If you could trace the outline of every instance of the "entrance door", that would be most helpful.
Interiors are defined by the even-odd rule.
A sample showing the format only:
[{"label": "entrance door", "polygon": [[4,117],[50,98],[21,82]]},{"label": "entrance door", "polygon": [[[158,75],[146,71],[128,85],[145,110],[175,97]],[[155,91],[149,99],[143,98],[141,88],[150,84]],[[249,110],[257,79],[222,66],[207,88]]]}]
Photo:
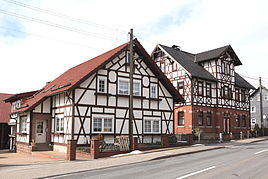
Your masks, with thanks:
[{"label": "entrance door", "polygon": [[46,129],[45,131],[46,127],[46,120],[37,120],[36,125],[36,143],[46,143]]}]

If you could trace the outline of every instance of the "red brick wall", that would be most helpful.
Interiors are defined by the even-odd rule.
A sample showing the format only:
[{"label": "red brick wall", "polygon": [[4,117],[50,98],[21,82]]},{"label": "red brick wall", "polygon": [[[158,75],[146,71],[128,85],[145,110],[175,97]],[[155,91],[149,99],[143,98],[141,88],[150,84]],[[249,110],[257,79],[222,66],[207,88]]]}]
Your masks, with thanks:
[{"label": "red brick wall", "polygon": [[[192,133],[192,126],[198,127],[202,129],[203,133],[217,134],[221,132],[224,132],[224,114],[226,113],[230,114],[230,130],[233,134],[237,134],[241,132],[241,131],[246,134],[250,129],[250,115],[249,111],[236,110],[234,109],[217,108],[198,106],[181,106],[183,107],[175,108],[174,111],[174,123],[175,133],[183,133],[187,134]],[[246,115],[246,127],[238,127],[236,125],[236,114],[240,115],[241,126],[242,126],[242,115]],[[180,111],[184,111],[184,126],[178,126],[178,112]],[[210,111],[212,116],[212,125],[210,126],[206,126],[206,114],[209,110]],[[198,113],[199,111],[203,111],[203,126],[198,126]]]},{"label": "red brick wall", "polygon": [[[175,108],[174,113],[174,126],[175,130],[174,128],[174,133],[182,133],[191,134],[192,132],[192,106],[181,106],[183,107]],[[178,112],[180,111],[184,111],[184,126],[178,126]]]}]

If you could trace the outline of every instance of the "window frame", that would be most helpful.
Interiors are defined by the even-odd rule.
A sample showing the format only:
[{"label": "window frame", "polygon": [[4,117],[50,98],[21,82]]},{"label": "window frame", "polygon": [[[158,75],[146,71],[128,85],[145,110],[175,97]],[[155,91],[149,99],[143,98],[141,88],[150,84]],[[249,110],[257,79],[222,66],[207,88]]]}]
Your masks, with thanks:
[{"label": "window frame", "polygon": [[212,97],[212,87],[211,83],[206,82],[206,97]]},{"label": "window frame", "polygon": [[[203,94],[203,82],[199,81],[198,80],[197,88],[197,92],[198,96],[203,96],[204,92]],[[201,85],[201,86],[200,87],[200,85]],[[201,90],[200,91],[200,89],[201,89]]]},{"label": "window frame", "polygon": [[20,127],[19,125],[20,129],[20,132],[25,133],[27,132],[27,116],[21,116],[20,119]]},{"label": "window frame", "polygon": [[[133,96],[141,96],[141,81],[134,80],[133,83]],[[135,95],[135,90],[134,92],[135,88],[135,84],[139,84],[139,89],[138,87],[139,90],[137,95]]]},{"label": "window frame", "polygon": [[[252,113],[256,113],[256,106],[251,106],[251,108],[250,112]],[[253,109],[254,109],[254,110],[253,111]]]},{"label": "window frame", "polygon": [[[146,134],[157,134],[161,133],[161,127],[160,122],[161,122],[160,118],[145,118],[143,122],[143,127],[145,135]],[[150,121],[150,125],[148,126],[150,126],[150,130],[148,131],[146,131],[146,121]],[[154,124],[156,124],[155,121],[157,121],[158,125],[158,131],[154,131]]]},{"label": "window frame", "polygon": [[[251,125],[254,125],[254,127],[257,122],[256,118],[251,118]],[[254,120],[254,124],[253,122]]]},{"label": "window frame", "polygon": [[[153,83],[151,84],[150,85],[150,98],[158,98],[158,84]],[[153,93],[153,87],[155,87],[155,93]],[[156,95],[153,95],[154,94]]]},{"label": "window frame", "polygon": [[241,122],[240,115],[238,113],[236,116],[236,127],[241,127]]},{"label": "window frame", "polygon": [[[107,78],[102,76],[98,76],[98,82],[97,86],[98,84],[97,88],[97,92],[102,93],[107,93]],[[100,81],[104,81],[104,88],[103,86],[104,91],[100,91]]]},{"label": "window frame", "polygon": [[57,115],[59,116],[55,116],[55,121],[54,122],[55,128],[54,126],[55,130],[55,133],[63,133],[64,131],[64,116],[60,115],[61,116]]},{"label": "window frame", "polygon": [[184,112],[185,111],[179,111],[178,114],[178,126],[184,126],[185,124],[185,116],[183,115],[185,115]]},{"label": "window frame", "polygon": [[[206,115],[206,126],[212,126],[212,114],[209,110]],[[210,124],[207,122],[210,121]]]},{"label": "window frame", "polygon": [[[92,125],[91,123],[92,129],[92,133],[96,134],[97,133],[113,133],[114,131],[114,116],[110,115],[93,115],[92,118]],[[96,121],[94,120],[101,120],[100,125],[101,123],[101,127],[100,130],[101,128],[100,132],[98,129],[98,131],[94,130],[95,128],[95,124],[98,124],[94,122]],[[108,125],[112,124],[111,125],[109,128],[112,130],[110,131],[108,131],[105,129],[109,127],[105,126],[105,120],[108,120],[112,122]],[[98,125],[96,128],[99,127]]]},{"label": "window frame", "polygon": [[[203,116],[203,111],[199,111],[198,114],[198,126],[203,126],[204,125]],[[201,124],[200,122],[201,119]]]},{"label": "window frame", "polygon": [[[125,79],[119,79],[118,82],[118,94],[123,95],[129,95],[130,89],[129,84],[129,80]],[[120,82],[127,83],[127,93],[123,93],[119,91],[121,90],[122,92],[122,89],[120,89]]]},{"label": "window frame", "polygon": [[242,115],[242,127],[246,127],[246,116],[244,115]]},{"label": "window frame", "polygon": [[235,88],[235,99],[236,101],[240,101],[240,96],[239,89],[237,88]]},{"label": "window frame", "polygon": [[241,102],[246,102],[246,90],[242,89],[241,90]]}]

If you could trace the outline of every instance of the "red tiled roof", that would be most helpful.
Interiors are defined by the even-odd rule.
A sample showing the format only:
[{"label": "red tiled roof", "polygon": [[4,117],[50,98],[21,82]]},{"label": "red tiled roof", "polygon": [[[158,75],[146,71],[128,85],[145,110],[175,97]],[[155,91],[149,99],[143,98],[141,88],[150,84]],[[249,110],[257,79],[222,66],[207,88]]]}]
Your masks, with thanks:
[{"label": "red tiled roof", "polygon": [[[90,60],[87,61],[68,70],[57,78],[48,84],[38,92],[28,99],[24,100],[22,107],[14,112],[19,112],[24,111],[31,110],[42,101],[48,97],[59,93],[65,91],[74,89],[78,85],[85,80],[97,70],[112,59],[113,59],[128,47],[128,43],[126,43]],[[145,56],[147,61],[151,66],[162,82],[167,88],[173,96],[175,101],[183,101],[183,99],[176,89],[173,86],[157,66],[139,42],[139,41],[135,39],[134,42]]]},{"label": "red tiled roof", "polygon": [[127,47],[128,47],[128,43],[126,43],[105,53],[85,62],[78,65],[68,70],[51,82],[46,85],[45,87],[40,90],[40,92],[35,95],[31,98],[28,99],[24,101],[23,107],[13,112],[19,112],[33,109],[36,105],[37,105],[47,97],[52,95],[58,93],[68,90],[74,87],[82,81],[86,79],[88,76],[90,74],[100,66],[108,60],[112,58],[118,53],[120,52]]},{"label": "red tiled roof", "polygon": [[11,108],[11,104],[9,103],[5,103],[5,101],[4,100],[9,97],[13,95],[9,94],[0,93],[0,123],[8,123],[10,118]]}]

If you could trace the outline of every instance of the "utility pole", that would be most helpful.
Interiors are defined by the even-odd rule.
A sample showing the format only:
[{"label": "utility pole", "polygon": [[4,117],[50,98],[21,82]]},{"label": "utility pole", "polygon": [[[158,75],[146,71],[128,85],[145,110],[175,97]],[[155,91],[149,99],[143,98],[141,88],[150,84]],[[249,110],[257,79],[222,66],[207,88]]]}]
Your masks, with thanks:
[{"label": "utility pole", "polygon": [[261,80],[262,82],[261,77],[259,77],[259,86],[260,100],[260,112],[261,126],[262,134],[264,137],[264,128],[263,113],[263,105],[262,90],[262,85]]},{"label": "utility pole", "polygon": [[130,71],[129,76],[130,74],[130,80],[129,103],[129,148],[132,152],[133,148],[133,117],[134,119],[133,111],[133,69],[134,65],[133,50],[133,29],[130,29],[130,33],[129,31],[130,37],[129,47],[130,53],[130,57],[129,61],[130,65]]}]

